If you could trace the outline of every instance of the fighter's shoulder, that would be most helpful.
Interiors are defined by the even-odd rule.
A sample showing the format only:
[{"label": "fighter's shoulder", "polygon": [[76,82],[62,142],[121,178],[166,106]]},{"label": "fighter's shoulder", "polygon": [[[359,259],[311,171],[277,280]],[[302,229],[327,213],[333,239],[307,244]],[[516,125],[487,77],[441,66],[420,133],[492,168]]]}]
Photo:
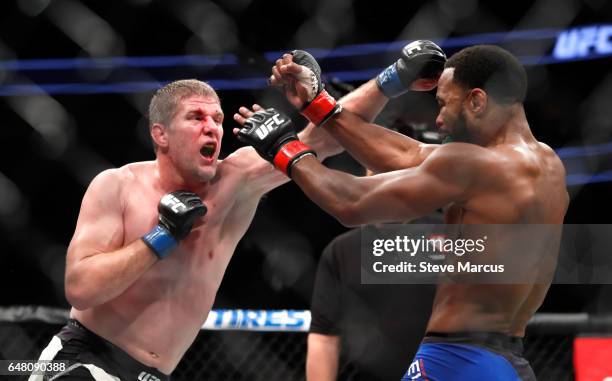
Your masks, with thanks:
[{"label": "fighter's shoulder", "polygon": [[229,168],[237,170],[237,169],[244,168],[246,164],[252,163],[254,158],[258,158],[259,157],[255,151],[252,147],[241,147],[234,151],[221,161],[220,165]]},{"label": "fighter's shoulder", "polygon": [[560,162],[562,161],[555,150],[545,143],[538,141],[537,144],[543,154],[548,157],[556,160]]},{"label": "fighter's shoulder", "polygon": [[121,167],[117,168],[117,175],[119,180],[126,182],[135,181],[143,178],[152,179],[155,175],[156,170],[157,168],[156,161],[142,161],[140,162],[135,162],[129,163]]},{"label": "fighter's shoulder", "polygon": [[144,176],[148,176],[153,173],[154,162],[150,161],[148,162],[137,162],[128,164],[118,168],[111,168],[104,170],[94,177],[90,184],[89,189],[91,191],[101,191],[107,194],[111,194],[115,195],[131,183]]},{"label": "fighter's shoulder", "polygon": [[561,159],[558,155],[556,151],[546,144],[542,142],[537,142],[538,146],[540,149],[542,159],[540,161],[547,164],[552,171],[554,171],[564,177],[566,172],[565,167]]},{"label": "fighter's shoulder", "polygon": [[226,177],[249,179],[260,174],[259,170],[262,165],[271,169],[273,169],[273,167],[263,160],[252,147],[241,147],[233,152],[219,163],[218,174]]},{"label": "fighter's shoulder", "polygon": [[540,148],[546,152],[551,154],[555,154],[555,152],[550,146],[543,142],[539,141],[537,141],[537,143]]},{"label": "fighter's shoulder", "polygon": [[440,146],[431,153],[424,162],[427,168],[439,169],[457,174],[457,172],[476,171],[488,171],[493,170],[505,161],[504,157],[489,149],[474,144],[454,142],[446,144]]}]

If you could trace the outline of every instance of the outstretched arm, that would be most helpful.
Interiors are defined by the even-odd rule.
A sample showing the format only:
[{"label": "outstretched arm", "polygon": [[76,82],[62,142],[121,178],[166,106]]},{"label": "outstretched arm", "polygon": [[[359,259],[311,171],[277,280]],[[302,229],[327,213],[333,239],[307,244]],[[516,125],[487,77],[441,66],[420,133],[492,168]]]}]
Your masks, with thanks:
[{"label": "outstretched arm", "polygon": [[[346,150],[358,161],[365,166],[370,163],[367,167],[372,170],[378,171],[378,167],[383,167],[384,159],[379,157],[375,158],[363,157],[362,152],[367,151],[372,152],[367,145],[361,145],[369,136],[376,136],[376,139],[393,142],[393,145],[406,144],[412,145],[421,143],[402,135],[397,140],[397,133],[371,123],[386,105],[388,98],[379,91],[372,80],[342,98],[338,102],[343,108],[342,112],[329,120],[325,127],[319,127],[310,122],[299,135],[300,139],[323,154],[318,156],[323,158],[339,154]],[[389,151],[384,153],[392,154],[393,146]],[[380,156],[376,151],[375,155]]]},{"label": "outstretched arm", "polygon": [[[226,165],[235,165],[243,175],[244,181],[244,186],[239,190],[247,196],[260,196],[289,181],[290,179],[280,171],[276,170],[270,162],[265,160],[251,147],[244,147],[237,150],[225,159]],[[302,132],[298,134],[299,139],[314,150],[319,160],[323,161],[326,158],[340,152],[338,144],[330,137],[327,132],[312,125],[308,125]],[[235,121],[242,125],[245,120],[254,113],[245,107],[240,107],[239,112],[233,115]],[[253,104],[253,111],[262,111],[263,109],[259,104]],[[234,129],[235,134],[238,129]]]},{"label": "outstretched arm", "polygon": [[[438,145],[424,143],[378,125],[364,121],[361,117],[346,108],[322,127],[337,141],[359,162],[365,167],[376,173],[380,173],[414,167],[422,163],[425,159]],[[361,87],[371,87],[373,92],[379,92],[374,82],[370,81]]]},{"label": "outstretched arm", "polygon": [[[400,59],[384,71],[376,78],[363,85],[339,101],[343,108],[342,112],[324,120],[325,130],[364,166],[376,172],[383,172],[412,167],[421,163],[437,146],[423,144],[418,141],[371,123],[386,104],[389,98],[410,90],[425,91],[434,88],[445,61],[445,55],[438,46],[429,41],[416,41],[404,48]],[[318,117],[322,108],[329,107],[328,97],[320,83],[320,68],[312,56],[302,51],[296,51],[291,54],[286,54],[278,60],[272,70],[271,83],[277,85],[282,85],[289,101],[296,107],[301,109],[306,104],[303,114],[316,123],[322,122]],[[318,89],[318,93],[311,90]]]},{"label": "outstretched arm", "polygon": [[395,171],[368,177],[356,177],[342,172],[329,169],[314,160],[306,158],[296,164],[292,170],[292,178],[310,199],[346,226],[356,226],[367,223],[408,221],[428,214],[454,201],[461,200],[466,194],[469,179],[452,175],[453,169],[449,164],[442,164],[443,159],[434,159],[418,167]]},{"label": "outstretched arm", "polygon": [[298,139],[288,118],[276,110],[269,109],[264,111],[258,111],[245,120],[242,130],[235,130],[239,138],[254,147],[260,155],[293,178],[310,199],[345,225],[352,226],[368,223],[405,221],[428,214],[435,210],[452,202],[466,200],[475,185],[475,173],[489,172],[492,167],[485,159],[487,155],[482,152],[482,148],[471,144],[454,143],[443,146],[425,160],[420,166],[381,174],[369,177],[356,177],[340,171],[328,169],[312,156],[312,151]]},{"label": "outstretched arm", "polygon": [[343,148],[362,165],[376,173],[380,173],[417,166],[439,145],[426,144],[371,122],[377,116],[389,99],[380,90],[375,80],[371,80],[350,93],[339,101],[343,108],[342,112],[333,117],[323,126],[317,128],[314,124],[310,123],[305,131],[312,131],[323,138],[327,135],[331,136],[334,143],[339,142],[337,152]]}]

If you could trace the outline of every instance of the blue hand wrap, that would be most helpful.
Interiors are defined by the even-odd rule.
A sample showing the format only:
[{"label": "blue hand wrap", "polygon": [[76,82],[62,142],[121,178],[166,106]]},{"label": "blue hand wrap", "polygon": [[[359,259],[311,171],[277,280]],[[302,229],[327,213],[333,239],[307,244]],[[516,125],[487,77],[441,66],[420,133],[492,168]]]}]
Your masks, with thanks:
[{"label": "blue hand wrap", "polygon": [[381,72],[376,78],[376,82],[379,88],[387,97],[391,98],[396,97],[410,90],[401,82],[399,75],[397,71],[396,63],[394,63]]},{"label": "blue hand wrap", "polygon": [[178,246],[178,241],[173,237],[169,231],[160,225],[156,225],[153,229],[143,236],[142,239],[149,248],[161,259],[166,258],[172,251],[172,250]]}]

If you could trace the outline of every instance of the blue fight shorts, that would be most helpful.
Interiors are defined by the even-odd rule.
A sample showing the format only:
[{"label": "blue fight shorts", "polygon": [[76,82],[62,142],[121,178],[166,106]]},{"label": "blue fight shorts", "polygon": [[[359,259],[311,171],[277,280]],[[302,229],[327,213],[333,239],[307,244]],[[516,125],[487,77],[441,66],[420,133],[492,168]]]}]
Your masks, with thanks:
[{"label": "blue fight shorts", "polygon": [[535,375],[528,362],[523,356],[523,346],[521,338],[493,332],[470,332],[444,333],[428,332],[420,346],[402,381],[464,381],[485,380],[508,381],[536,381]]}]

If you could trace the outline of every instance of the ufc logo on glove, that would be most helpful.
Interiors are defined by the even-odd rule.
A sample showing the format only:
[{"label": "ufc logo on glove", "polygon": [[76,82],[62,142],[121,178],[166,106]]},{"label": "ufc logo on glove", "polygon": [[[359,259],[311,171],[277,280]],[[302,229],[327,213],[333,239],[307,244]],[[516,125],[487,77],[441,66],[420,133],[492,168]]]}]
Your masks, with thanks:
[{"label": "ufc logo on glove", "polygon": [[140,381],[159,381],[161,380],[157,377],[149,373],[147,373],[143,371],[139,374],[138,379]]},{"label": "ufc logo on glove", "polygon": [[171,194],[167,194],[162,198],[161,203],[168,206],[173,212],[177,213],[179,212],[187,209],[186,205],[183,203],[177,198]]},{"label": "ufc logo on glove", "polygon": [[407,56],[408,55],[413,55],[415,52],[420,51],[422,50],[421,46],[417,45],[406,49]]},{"label": "ufc logo on glove", "polygon": [[257,135],[260,139],[264,139],[268,134],[274,130],[283,123],[286,121],[281,119],[279,114],[277,113],[267,120],[255,131]]}]

